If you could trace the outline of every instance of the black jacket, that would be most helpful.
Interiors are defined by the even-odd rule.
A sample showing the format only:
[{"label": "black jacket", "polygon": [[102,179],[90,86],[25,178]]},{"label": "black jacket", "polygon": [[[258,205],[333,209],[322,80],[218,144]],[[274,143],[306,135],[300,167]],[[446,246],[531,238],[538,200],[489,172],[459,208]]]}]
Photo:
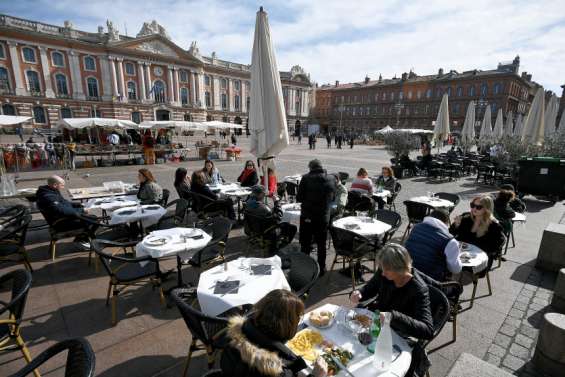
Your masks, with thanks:
[{"label": "black jacket", "polygon": [[415,269],[412,270],[413,278],[401,288],[397,288],[392,281],[382,276],[382,271],[379,269],[373,277],[360,291],[363,301],[376,297],[376,301],[368,305],[369,309],[373,310],[377,309],[381,311],[390,312],[392,316],[391,321],[391,328],[403,336],[409,336],[425,340],[433,338],[433,322],[431,310],[428,285],[438,285],[440,284]]},{"label": "black jacket", "polygon": [[37,191],[37,207],[43,215],[48,224],[53,225],[57,219],[58,220],[62,218],[76,217],[83,214],[83,210],[81,206],[77,204],[74,204],[63,197],[59,191],[47,185],[39,187]]},{"label": "black jacket", "polygon": [[238,178],[237,181],[241,183],[241,186],[246,187],[251,187],[257,185],[259,181],[259,179],[256,171],[253,171],[252,173],[247,176],[245,180],[241,180],[244,173],[244,171],[243,171]]},{"label": "black jacket", "polygon": [[303,359],[293,354],[282,342],[273,340],[258,330],[253,324],[251,319],[247,319],[237,316],[231,318],[228,327],[229,345],[223,350],[220,365],[224,376],[237,377],[289,377],[296,376],[299,371],[307,367]]},{"label": "black jacket", "polygon": [[209,187],[206,185],[201,185],[197,184],[194,182],[192,182],[191,187],[191,191],[209,198],[213,200],[217,200],[218,199],[218,195],[211,191]]},{"label": "black jacket", "polygon": [[329,222],[330,206],[334,199],[336,187],[335,177],[327,175],[326,171],[322,169],[315,169],[302,176],[296,197],[297,201],[301,203],[301,216],[306,218],[317,219],[322,219]]},{"label": "black jacket", "polygon": [[183,182],[175,186],[175,188],[180,199],[191,200],[190,192],[191,192],[190,186],[187,183]]},{"label": "black jacket", "polygon": [[492,264],[493,259],[499,255],[506,240],[503,231],[503,229],[499,222],[493,220],[490,225],[486,233],[482,237],[478,237],[477,234],[472,232],[473,220],[469,213],[463,214],[459,227],[456,227],[454,223],[450,226],[449,230],[455,237],[459,241],[472,244],[478,247],[488,254],[489,258],[489,269]]}]

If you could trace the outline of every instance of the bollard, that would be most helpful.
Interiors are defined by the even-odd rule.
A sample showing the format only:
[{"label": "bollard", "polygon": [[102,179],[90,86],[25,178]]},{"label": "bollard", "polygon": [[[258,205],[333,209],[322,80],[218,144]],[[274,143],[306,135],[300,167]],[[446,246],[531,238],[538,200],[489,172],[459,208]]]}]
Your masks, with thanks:
[{"label": "bollard", "polygon": [[565,370],[565,315],[558,313],[546,313],[543,319],[536,347],[534,356],[532,361],[540,371],[552,376],[557,376],[562,375]]},{"label": "bollard", "polygon": [[556,281],[554,289],[554,293],[551,305],[556,311],[560,313],[565,314],[565,267],[559,271]]}]

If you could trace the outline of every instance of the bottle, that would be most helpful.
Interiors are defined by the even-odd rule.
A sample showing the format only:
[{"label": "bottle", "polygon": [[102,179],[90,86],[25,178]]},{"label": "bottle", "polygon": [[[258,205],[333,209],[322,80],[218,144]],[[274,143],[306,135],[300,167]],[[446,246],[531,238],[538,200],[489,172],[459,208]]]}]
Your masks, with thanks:
[{"label": "bottle", "polygon": [[380,333],[381,329],[380,316],[380,312],[379,310],[375,310],[373,317],[373,321],[370,328],[370,332],[372,339],[371,343],[367,348],[367,349],[370,353],[374,353],[376,341]]},{"label": "bottle", "polygon": [[377,375],[387,372],[390,367],[392,356],[392,338],[390,326],[391,315],[388,311],[384,315],[385,319],[375,345],[375,349],[373,357],[373,366],[375,369]]}]

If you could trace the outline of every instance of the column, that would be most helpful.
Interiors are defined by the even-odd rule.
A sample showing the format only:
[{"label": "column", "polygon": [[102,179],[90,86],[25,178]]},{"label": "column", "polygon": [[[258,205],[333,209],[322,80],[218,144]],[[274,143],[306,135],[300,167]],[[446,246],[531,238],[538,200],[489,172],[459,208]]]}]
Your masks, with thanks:
[{"label": "column", "polygon": [[192,72],[190,74],[190,78],[191,98],[191,102],[194,107],[196,107],[197,103],[197,95],[196,86],[197,74]]},{"label": "column", "polygon": [[227,78],[227,87],[228,91],[227,93],[228,109],[229,113],[234,111],[234,86],[233,79],[229,78],[228,80]]},{"label": "column", "polygon": [[126,102],[127,102],[128,98],[127,95],[126,84],[124,78],[123,63],[123,59],[121,58],[116,58],[117,62],[118,62],[117,66],[118,68],[119,86],[121,93],[121,101]]},{"label": "column", "polygon": [[175,90],[174,92],[175,96],[174,100],[177,105],[180,105],[181,103],[180,92],[180,73],[178,68],[175,68],[174,75],[174,84]]},{"label": "column", "polygon": [[218,77],[216,76],[211,76],[214,78],[212,79],[213,85],[213,108],[216,110],[221,110],[220,95],[220,90],[219,85],[220,87],[220,81]]},{"label": "column", "polygon": [[200,106],[201,109],[206,109],[205,96],[204,74],[202,70],[201,72],[195,74],[197,78],[198,90],[198,99]]},{"label": "column", "polygon": [[139,61],[137,62],[138,66],[138,74],[140,79],[139,83],[140,91],[139,95],[139,99],[143,101],[146,99],[146,86],[144,74],[143,63]]},{"label": "column", "polygon": [[247,100],[246,85],[246,81],[242,80],[241,79],[240,88],[240,110],[243,114],[247,112]]},{"label": "column", "polygon": [[173,72],[173,68],[172,66],[168,66],[167,68],[168,74],[168,89],[169,96],[168,101],[169,103],[173,103],[174,101],[174,91]]},{"label": "column", "polygon": [[39,46],[41,64],[44,81],[45,88],[45,96],[48,98],[54,98],[55,94],[53,88],[51,76],[49,68],[49,60],[47,56],[47,48],[43,46]]},{"label": "column", "polygon": [[295,108],[295,89],[291,88],[288,89],[289,97],[288,96],[289,104],[289,115],[296,115]]},{"label": "column", "polygon": [[111,101],[113,96],[112,83],[112,78],[110,70],[110,64],[108,56],[100,56],[100,63],[102,80],[103,96],[103,100],[107,101]]},{"label": "column", "polygon": [[19,56],[17,48],[17,43],[12,41],[8,41],[8,43],[10,54],[15,85],[15,95],[27,95],[27,87],[24,83],[22,77],[22,73],[20,67],[20,63]]},{"label": "column", "polygon": [[308,117],[310,108],[309,109],[310,92],[308,91],[304,91],[303,94],[304,98],[303,115],[303,116]]},{"label": "column", "polygon": [[73,89],[73,99],[85,99],[85,95],[83,89],[82,77],[80,68],[80,64],[79,57],[77,52],[72,49],[69,53],[69,57],[71,77]]},{"label": "column", "polygon": [[111,57],[110,59],[109,57],[110,65],[110,70],[112,81],[112,94],[114,98],[112,99],[117,100],[119,96],[118,88],[118,84],[116,70],[115,58]]},{"label": "column", "polygon": [[150,63],[146,63],[145,68],[145,72],[147,84],[147,89],[148,87],[147,94],[147,100],[151,100],[154,99],[154,94],[152,90],[153,86],[151,78]]}]

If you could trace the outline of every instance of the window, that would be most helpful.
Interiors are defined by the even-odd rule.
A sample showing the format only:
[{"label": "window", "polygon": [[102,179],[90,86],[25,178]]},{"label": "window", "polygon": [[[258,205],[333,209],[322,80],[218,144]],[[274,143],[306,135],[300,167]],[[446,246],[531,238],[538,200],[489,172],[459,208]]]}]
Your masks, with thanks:
[{"label": "window", "polygon": [[426,98],[429,98],[427,99],[431,98],[432,94],[432,89],[428,89],[426,93]]},{"label": "window", "polygon": [[474,97],[476,94],[476,90],[474,85],[471,85],[468,90],[468,95],[472,97]]},{"label": "window", "polygon": [[250,98],[249,95],[246,99],[246,106],[247,112],[249,112],[250,106]]},{"label": "window", "polygon": [[69,118],[73,118],[71,109],[67,107],[64,107],[60,109],[61,118],[64,119]]},{"label": "window", "polygon": [[453,112],[455,114],[459,114],[460,108],[460,103],[459,105],[458,103],[454,105]]},{"label": "window", "polygon": [[240,82],[239,80],[235,80],[234,83],[234,89],[238,91],[240,90]]},{"label": "window", "polygon": [[412,91],[409,91],[408,94],[408,99],[412,99]]},{"label": "window", "polygon": [[135,111],[131,113],[131,118],[132,122],[137,123],[135,124],[140,124],[141,122],[141,113],[139,111]]},{"label": "window", "polygon": [[25,47],[22,49],[24,61],[30,63],[36,63],[35,51],[33,48],[29,47]]},{"label": "window", "polygon": [[92,99],[97,99],[99,95],[98,87],[98,83],[96,79],[96,78],[91,77],[87,79],[87,92],[88,96]]},{"label": "window", "polygon": [[10,83],[9,78],[8,71],[5,67],[0,67],[0,93],[9,93],[10,91]]},{"label": "window", "polygon": [[223,116],[225,117],[222,117],[222,122],[229,123],[230,123],[230,121],[228,117],[227,116]]},{"label": "window", "polygon": [[234,98],[234,103],[235,111],[240,111],[240,97],[239,95],[235,95]]},{"label": "window", "polygon": [[84,59],[84,69],[88,71],[96,71],[96,63],[94,58],[90,56],[85,56]]},{"label": "window", "polygon": [[43,107],[39,106],[37,106],[33,108],[34,123],[43,124],[47,123],[46,120],[46,115],[44,110]]},{"label": "window", "polygon": [[91,117],[96,118],[100,118],[101,116],[101,111],[94,107],[91,110]]},{"label": "window", "polygon": [[225,110],[227,109],[227,95],[224,93],[222,93],[221,96],[221,108]]},{"label": "window", "polygon": [[56,74],[55,77],[57,93],[60,96],[68,96],[68,89],[66,76],[62,74]]},{"label": "window", "polygon": [[395,97],[394,92],[391,92],[390,95],[390,99],[393,100],[394,100]]},{"label": "window", "polygon": [[438,98],[442,96],[443,94],[443,92],[441,88],[437,88],[436,91],[436,97]]},{"label": "window", "polygon": [[39,76],[37,72],[29,70],[26,73],[28,84],[29,91],[32,93],[40,93],[41,91]]},{"label": "window", "polygon": [[222,78],[221,81],[221,89],[226,89],[227,87],[227,80],[224,78]]},{"label": "window", "polygon": [[417,93],[417,99],[421,99],[422,94],[421,90],[418,90]]},{"label": "window", "polygon": [[130,62],[126,62],[125,65],[125,70],[127,75],[134,76],[135,74],[135,68],[134,64]]},{"label": "window", "polygon": [[132,100],[136,100],[137,98],[136,89],[136,85],[134,82],[130,81],[127,84],[127,91],[128,99]]},{"label": "window", "polygon": [[502,85],[500,83],[496,83],[494,86],[493,91],[495,95],[501,94],[502,92]]},{"label": "window", "polygon": [[165,96],[165,86],[164,82],[160,80],[156,80],[154,83],[154,87],[153,88],[155,101],[159,103],[164,103],[166,99]]},{"label": "window", "polygon": [[187,88],[186,87],[182,87],[180,90],[180,92],[181,104],[184,105],[188,104],[189,98],[189,92]]},{"label": "window", "polygon": [[210,85],[210,76],[206,75],[205,74],[204,79],[205,85],[208,86]]},{"label": "window", "polygon": [[207,108],[211,107],[211,101],[210,92],[206,91],[205,94],[205,104]]},{"label": "window", "polygon": [[446,92],[449,98],[450,95],[451,97],[451,87],[448,87]]},{"label": "window", "polygon": [[184,70],[180,70],[179,73],[179,77],[181,82],[186,83],[189,81],[188,76],[188,72]]},{"label": "window", "polygon": [[497,111],[497,103],[492,103],[491,106],[491,114],[495,114]]},{"label": "window", "polygon": [[14,106],[10,104],[6,104],[2,105],[2,113],[5,115],[16,115],[16,111]]},{"label": "window", "polygon": [[399,92],[398,96],[399,100],[403,100],[404,96],[402,91],[400,92]]},{"label": "window", "polygon": [[488,93],[488,87],[486,83],[485,83],[481,85],[481,96],[486,96]]},{"label": "window", "polygon": [[4,48],[4,45],[0,43],[0,59],[5,59],[6,55],[5,54]]},{"label": "window", "polygon": [[192,117],[190,113],[188,113],[184,114],[184,118],[183,116],[184,121],[192,121]]},{"label": "window", "polygon": [[52,65],[58,67],[63,67],[65,66],[64,61],[64,57],[62,53],[58,52],[52,52]]}]

